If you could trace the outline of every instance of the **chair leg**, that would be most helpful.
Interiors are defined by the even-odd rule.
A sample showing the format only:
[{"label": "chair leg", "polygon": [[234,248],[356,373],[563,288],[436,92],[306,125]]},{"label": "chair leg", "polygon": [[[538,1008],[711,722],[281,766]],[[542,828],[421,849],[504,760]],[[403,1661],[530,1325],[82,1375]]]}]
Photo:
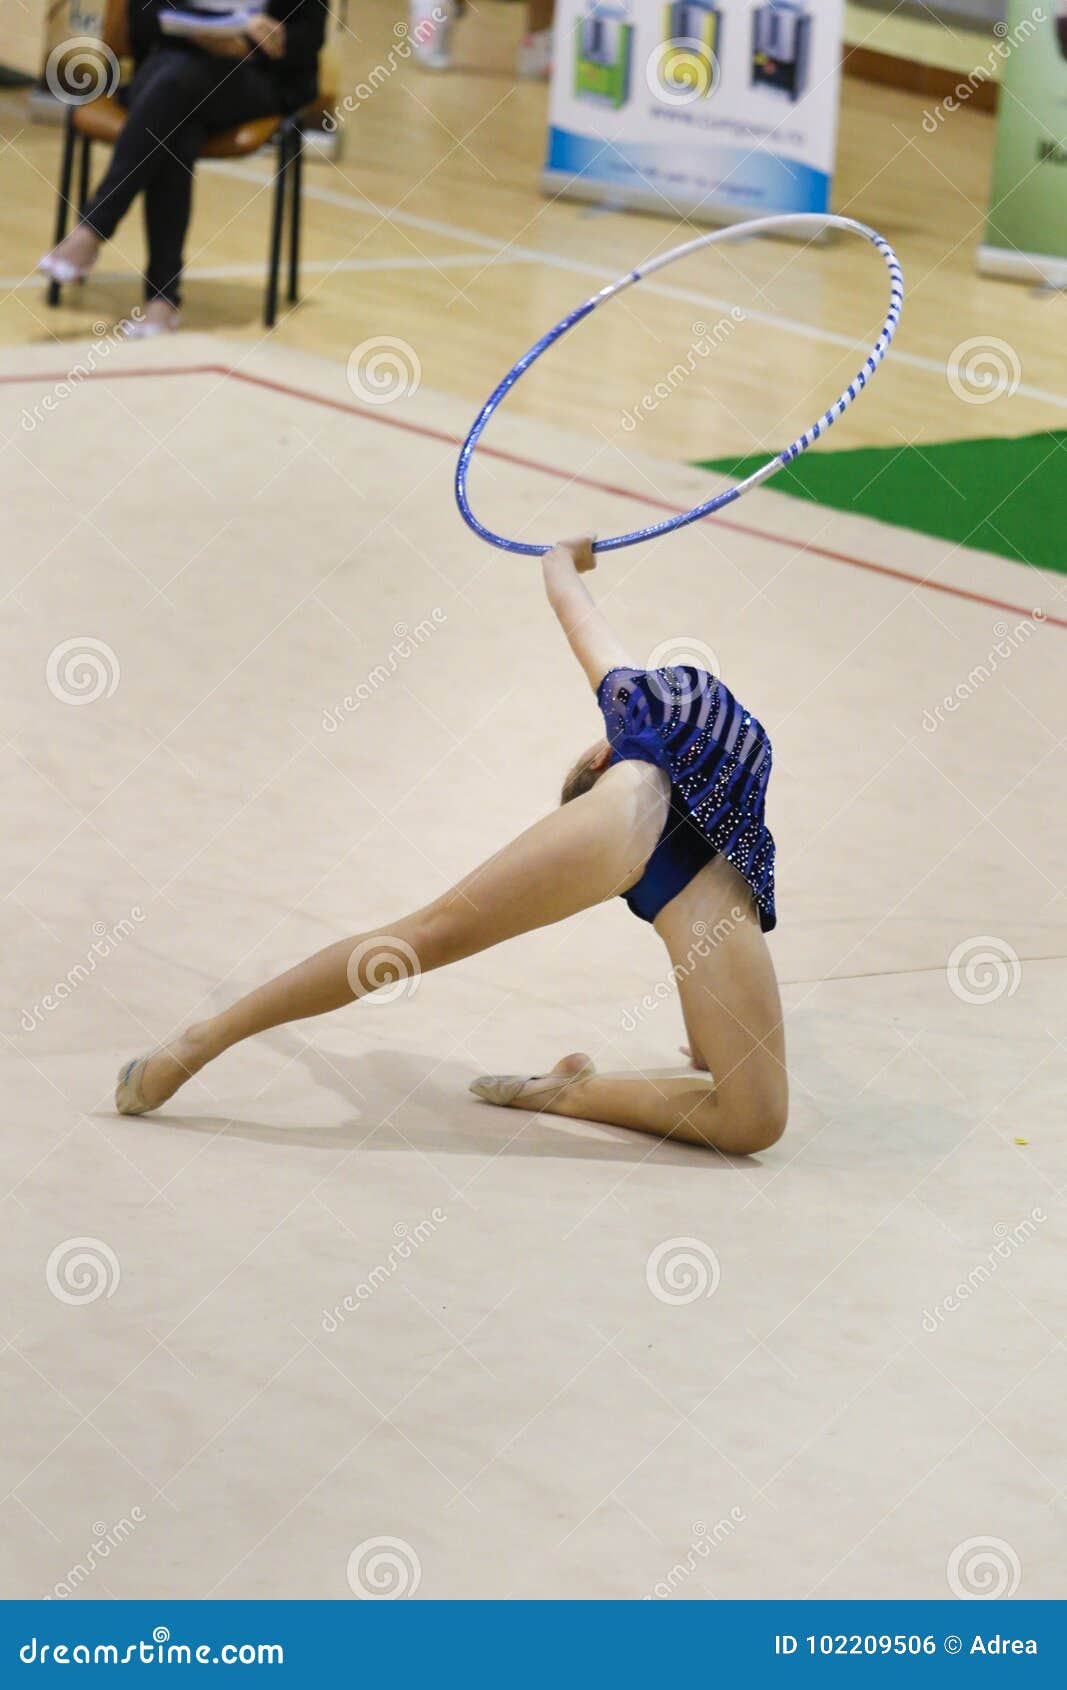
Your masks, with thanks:
[{"label": "chair leg", "polygon": [[267,290],[264,315],[264,323],[267,328],[272,328],[276,322],[278,289],[290,146],[288,125],[283,125],[280,131],[276,149],[276,171],[271,228]]},{"label": "chair leg", "polygon": [[[67,233],[76,133],[73,126],[73,107],[68,107],[66,116],[54,240],[54,245],[58,245]],[[49,306],[58,306],[61,298],[61,287],[57,281],[51,279],[47,291],[47,302]]]},{"label": "chair leg", "polygon": [[293,138],[293,154],[290,168],[292,178],[290,195],[289,262],[288,302],[295,305],[299,298],[299,269],[301,234],[302,194],[302,182],[304,159],[304,141],[302,129],[295,128]]},{"label": "chair leg", "polygon": [[82,135],[81,140],[79,174],[79,187],[78,202],[79,216],[83,213],[88,203],[90,195],[91,138],[87,135]]}]

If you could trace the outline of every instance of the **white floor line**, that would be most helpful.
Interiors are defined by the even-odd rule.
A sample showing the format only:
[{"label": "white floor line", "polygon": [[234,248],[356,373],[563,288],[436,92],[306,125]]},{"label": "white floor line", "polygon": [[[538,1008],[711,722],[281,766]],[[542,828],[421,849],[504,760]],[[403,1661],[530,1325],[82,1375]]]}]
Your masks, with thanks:
[{"label": "white floor line", "polygon": [[[535,263],[604,281],[614,280],[617,273],[612,269],[539,249],[506,243],[466,228],[402,210],[390,210],[361,195],[306,183],[304,191],[309,198],[346,208],[393,224],[415,228],[452,240],[464,240],[501,260]],[[757,310],[745,305],[745,317],[754,322],[859,353],[863,348],[856,338],[776,313]],[[644,290],[698,306],[704,310],[714,307],[727,313],[741,302],[654,281],[642,282]],[[948,363],[897,348],[891,353],[895,365],[904,364],[945,380]],[[270,174],[245,165],[214,161],[202,168],[243,180],[270,181]],[[1067,396],[1022,383],[1014,391],[1060,410],[1067,409]],[[428,267],[437,260],[425,260]]]},{"label": "white floor line", "polygon": [[[429,260],[420,256],[401,256],[377,259],[301,260],[301,273],[320,274],[414,269],[458,267],[483,263],[482,255],[468,252],[446,254]],[[265,260],[258,263],[229,264],[203,267],[193,267],[185,271],[186,280],[265,279],[266,269]],[[11,291],[19,289],[42,289],[46,284],[44,278],[34,272],[27,275],[0,277],[0,289]],[[131,269],[118,270],[93,270],[91,281],[122,282],[137,278]],[[503,262],[526,262],[530,260],[505,254]]]}]

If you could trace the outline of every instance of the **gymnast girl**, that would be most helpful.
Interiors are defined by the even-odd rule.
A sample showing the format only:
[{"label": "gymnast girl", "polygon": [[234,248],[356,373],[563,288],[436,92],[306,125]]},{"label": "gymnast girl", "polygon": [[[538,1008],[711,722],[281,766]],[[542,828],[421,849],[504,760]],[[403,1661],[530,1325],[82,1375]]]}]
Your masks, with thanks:
[{"label": "gymnast girl", "polygon": [[774,844],[763,817],[772,750],[765,730],[714,676],[689,665],[648,671],[636,668],[579,577],[596,566],[590,538],[560,544],[542,557],[545,592],[602,711],[607,734],[583,754],[565,780],[559,806],[435,901],[387,927],[337,941],[119,1072],[115,1105],[124,1115],[156,1110],[190,1077],[239,1041],[284,1023],[334,1011],[411,972],[409,957],[421,973],[458,961],[527,931],[552,924],[618,894],[664,941],[679,991],[691,1068],[661,1073],[598,1073],[589,1057],[571,1053],[542,1076],[482,1076],[470,1089],[492,1104],[610,1124],[744,1156],[775,1144],[787,1123],[787,1083],[781,1005],[765,933],[775,925]]}]

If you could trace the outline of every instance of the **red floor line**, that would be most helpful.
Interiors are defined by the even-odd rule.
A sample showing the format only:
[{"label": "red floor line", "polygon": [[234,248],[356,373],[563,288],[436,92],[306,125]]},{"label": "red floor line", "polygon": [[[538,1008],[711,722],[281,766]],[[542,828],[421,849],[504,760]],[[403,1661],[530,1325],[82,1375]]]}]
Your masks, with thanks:
[{"label": "red floor line", "polygon": [[[443,431],[239,369],[219,364],[205,364],[182,367],[147,367],[125,370],[93,370],[77,376],[68,371],[57,374],[0,375],[0,384],[35,383],[69,383],[89,379],[116,379],[160,376],[212,374],[241,382],[459,448],[461,438]],[[1020,605],[810,543],[792,541],[780,535],[716,515],[716,526],[827,560],[1027,618],[1033,615],[1034,607]],[[684,506],[591,477],[574,474],[506,450],[482,444],[477,449],[489,457],[674,514],[683,513]],[[1047,613],[1042,619],[1043,625],[1067,628],[1067,620]]]}]

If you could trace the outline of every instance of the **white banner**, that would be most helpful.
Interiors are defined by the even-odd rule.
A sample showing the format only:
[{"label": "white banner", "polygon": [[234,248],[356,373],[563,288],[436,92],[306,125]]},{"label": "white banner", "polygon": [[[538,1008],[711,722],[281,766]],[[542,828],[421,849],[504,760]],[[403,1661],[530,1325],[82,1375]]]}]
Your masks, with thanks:
[{"label": "white banner", "polygon": [[547,190],[580,198],[722,222],[760,214],[829,210],[839,95],[845,0],[771,0],[767,5],[745,0],[558,0],[547,153],[542,181]]}]

